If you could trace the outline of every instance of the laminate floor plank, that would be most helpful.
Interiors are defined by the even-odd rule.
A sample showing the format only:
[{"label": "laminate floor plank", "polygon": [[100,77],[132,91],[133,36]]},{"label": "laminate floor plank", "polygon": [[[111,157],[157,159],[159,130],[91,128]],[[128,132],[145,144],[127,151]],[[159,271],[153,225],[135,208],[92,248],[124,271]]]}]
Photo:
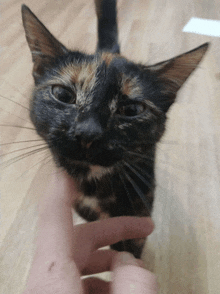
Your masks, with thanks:
[{"label": "laminate floor plank", "polygon": [[[176,102],[168,112],[167,130],[162,140],[158,145],[156,163],[157,186],[153,217],[155,224],[155,231],[148,238],[143,256],[147,268],[153,271],[157,276],[161,294],[216,294],[220,292],[220,133],[220,38],[181,32],[191,17],[197,17],[220,20],[220,2],[204,0],[153,0],[118,0],[118,12],[119,34],[122,55],[135,61],[150,65],[188,51],[205,42],[211,42],[210,49],[197,69],[179,92]],[[34,242],[38,215],[37,210],[38,202],[47,184],[48,177],[54,168],[49,151],[45,150],[34,154],[34,150],[41,147],[42,141],[11,144],[6,143],[40,139],[32,128],[28,113],[29,101],[33,84],[31,73],[32,69],[31,56],[25,37],[21,19],[21,0],[4,0],[1,5],[1,15],[0,19],[1,35],[0,106],[0,126],[2,163],[0,188],[1,198],[0,294],[22,293],[33,254]],[[47,0],[38,1],[26,0],[25,2],[57,38],[68,47],[91,53],[95,50],[97,41],[95,8],[92,0],[55,1]],[[12,125],[21,127],[10,127],[1,125]],[[109,278],[107,274],[103,276]]]}]

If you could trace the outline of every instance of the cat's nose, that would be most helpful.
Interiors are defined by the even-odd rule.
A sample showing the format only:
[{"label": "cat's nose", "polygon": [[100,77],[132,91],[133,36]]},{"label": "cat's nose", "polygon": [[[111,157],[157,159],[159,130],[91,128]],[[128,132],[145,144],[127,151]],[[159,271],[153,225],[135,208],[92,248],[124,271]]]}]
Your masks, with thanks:
[{"label": "cat's nose", "polygon": [[88,119],[82,122],[78,122],[75,129],[75,138],[80,142],[82,147],[89,149],[92,144],[92,142],[98,139],[99,139],[102,134],[102,130],[101,125],[97,122],[93,121],[95,120],[91,118]]},{"label": "cat's nose", "polygon": [[83,140],[80,141],[82,147],[86,149],[89,149],[92,144],[92,141],[90,142],[89,143]]},{"label": "cat's nose", "polygon": [[93,141],[94,141],[99,138],[99,135],[96,133],[87,133],[78,131],[75,133],[75,137],[81,145],[82,147],[88,149],[92,145]]}]

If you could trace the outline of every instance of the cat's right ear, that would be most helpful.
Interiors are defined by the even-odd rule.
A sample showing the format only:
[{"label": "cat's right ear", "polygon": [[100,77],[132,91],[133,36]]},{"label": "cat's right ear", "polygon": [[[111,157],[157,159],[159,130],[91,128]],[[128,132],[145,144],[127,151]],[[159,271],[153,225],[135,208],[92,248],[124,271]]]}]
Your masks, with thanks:
[{"label": "cat's right ear", "polygon": [[175,100],[177,92],[182,86],[191,74],[196,68],[199,64],[206,52],[209,46],[209,43],[206,43],[192,50],[185,53],[163,62],[147,67],[147,69],[154,73],[157,77],[162,89],[160,90],[163,95],[163,101],[158,101],[160,100],[155,101],[156,105],[161,108],[165,113]]},{"label": "cat's right ear", "polygon": [[54,37],[40,21],[32,12],[26,5],[22,5],[22,15],[23,25],[25,30],[26,38],[32,54],[32,59],[34,63],[33,75],[36,81],[44,72],[48,64],[50,64],[53,59],[68,52],[68,50]]}]

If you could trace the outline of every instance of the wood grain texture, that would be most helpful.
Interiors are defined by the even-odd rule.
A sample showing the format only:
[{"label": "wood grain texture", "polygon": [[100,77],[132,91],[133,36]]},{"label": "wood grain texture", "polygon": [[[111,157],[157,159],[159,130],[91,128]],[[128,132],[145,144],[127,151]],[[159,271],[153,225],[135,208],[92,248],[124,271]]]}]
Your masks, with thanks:
[{"label": "wood grain texture", "polygon": [[[118,0],[119,37],[122,54],[128,58],[150,64],[164,60],[192,49],[207,41],[211,41],[211,47],[201,64],[179,93],[177,101],[168,114],[169,119],[166,133],[158,147],[156,171],[158,183],[153,218],[157,227],[148,240],[143,256],[147,268],[156,273],[160,287],[160,294],[190,294],[220,294],[220,112],[220,39],[200,35],[183,33],[182,29],[191,17],[198,17],[220,19],[220,2],[205,0]],[[37,204],[51,172],[54,168],[47,150],[32,154],[37,147],[29,147],[44,143],[40,141],[3,145],[12,142],[40,139],[32,128],[27,110],[33,81],[31,75],[32,68],[31,57],[22,26],[20,10],[23,0],[3,0],[1,6],[0,26],[1,30],[0,110],[0,125],[20,125],[24,128],[0,126],[1,142],[1,162],[6,162],[12,158],[7,167],[3,165],[1,169],[1,201],[0,294],[22,293],[33,253],[33,242],[36,230],[37,216]],[[37,1],[27,0],[25,2],[59,40],[68,47],[83,50],[90,53],[94,52],[96,45],[96,20],[93,0],[52,1],[48,0]],[[16,156],[22,157],[25,152],[29,152],[27,157],[17,161]],[[30,149],[16,151],[26,147]]]}]

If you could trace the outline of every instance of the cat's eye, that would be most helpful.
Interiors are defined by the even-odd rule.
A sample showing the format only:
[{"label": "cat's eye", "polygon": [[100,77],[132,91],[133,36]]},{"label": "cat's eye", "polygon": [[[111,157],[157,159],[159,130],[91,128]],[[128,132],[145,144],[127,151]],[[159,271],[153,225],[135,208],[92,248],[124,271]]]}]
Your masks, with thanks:
[{"label": "cat's eye", "polygon": [[68,104],[74,104],[76,101],[76,94],[70,89],[66,87],[57,85],[53,85],[55,86],[52,86],[52,93],[55,98],[59,101]]},{"label": "cat's eye", "polygon": [[144,104],[142,103],[136,103],[134,104],[130,104],[119,107],[117,111],[118,112],[116,113],[121,115],[130,117],[138,115],[144,112],[146,108]]}]

